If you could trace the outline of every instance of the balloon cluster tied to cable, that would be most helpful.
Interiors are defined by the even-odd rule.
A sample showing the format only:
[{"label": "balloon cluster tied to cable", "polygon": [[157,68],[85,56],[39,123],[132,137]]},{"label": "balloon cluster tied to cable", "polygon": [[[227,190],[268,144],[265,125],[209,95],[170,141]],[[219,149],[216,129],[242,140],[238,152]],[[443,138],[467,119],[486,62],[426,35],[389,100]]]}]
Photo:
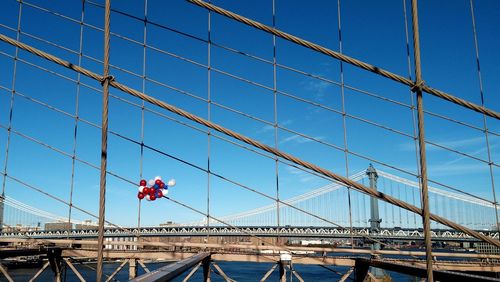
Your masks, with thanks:
[{"label": "balloon cluster tied to cable", "polygon": [[145,199],[149,201],[153,201],[164,196],[168,194],[168,188],[175,186],[176,182],[174,178],[165,183],[163,182],[161,177],[158,176],[148,181],[144,180],[140,180],[139,191],[137,196],[140,200]]}]

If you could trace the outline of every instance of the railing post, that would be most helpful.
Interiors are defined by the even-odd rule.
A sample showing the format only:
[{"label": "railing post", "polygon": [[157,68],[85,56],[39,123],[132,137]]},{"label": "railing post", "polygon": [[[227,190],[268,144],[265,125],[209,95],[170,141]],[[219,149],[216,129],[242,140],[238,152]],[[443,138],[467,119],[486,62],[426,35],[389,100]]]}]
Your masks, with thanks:
[{"label": "railing post", "polygon": [[47,254],[48,258],[51,268],[54,273],[54,281],[57,282],[61,282],[62,280],[62,257],[61,259],[62,250],[60,249],[55,248],[53,249],[49,249]]},{"label": "railing post", "polygon": [[286,271],[285,266],[283,262],[283,261],[280,260],[278,264],[279,264],[279,274],[280,280],[278,281],[282,282],[286,282]]},{"label": "railing post", "polygon": [[203,259],[202,263],[203,267],[203,271],[204,281],[206,282],[210,282],[211,280],[211,272],[210,268],[211,260],[211,256],[209,256],[204,259]]},{"label": "railing post", "polygon": [[132,258],[133,259],[129,259],[129,280],[136,278],[137,274],[137,266],[136,259]]},{"label": "railing post", "polygon": [[421,191],[422,213],[425,246],[426,250],[427,282],[433,282],[433,268],[432,245],[430,229],[430,216],[428,194],[428,184],[426,158],[425,135],[422,89],[424,82],[422,79],[420,53],[419,33],[418,14],[418,7],[417,0],[412,0],[412,16],[413,38],[414,49],[415,69],[415,84],[412,88],[412,91],[416,92],[417,98],[418,135],[419,150]]}]

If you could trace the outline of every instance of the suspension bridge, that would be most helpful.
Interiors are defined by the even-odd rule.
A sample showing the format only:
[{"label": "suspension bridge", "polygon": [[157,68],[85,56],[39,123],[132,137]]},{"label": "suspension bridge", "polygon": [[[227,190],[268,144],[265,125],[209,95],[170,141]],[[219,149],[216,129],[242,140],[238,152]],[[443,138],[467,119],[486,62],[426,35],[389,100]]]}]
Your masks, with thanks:
[{"label": "suspension bridge", "polygon": [[[499,213],[495,185],[500,176],[497,150],[500,131],[498,107],[492,76],[495,72],[494,37],[480,36],[491,32],[490,4],[465,1],[443,12],[452,25],[428,27],[437,6],[404,0],[378,6],[358,6],[342,1],[307,5],[270,0],[257,3],[222,3],[198,0],[159,2],[83,1],[48,2],[11,0],[0,3],[0,131],[2,186],[0,201],[0,277],[14,282],[13,266],[37,260],[39,267],[30,278],[63,280],[69,274],[81,281],[108,281],[128,278],[135,281],[167,281],[178,277],[235,281],[225,262],[268,263],[260,281],[275,277],[281,281],[314,279],[302,275],[300,265],[319,265],[327,274],[341,281],[387,280],[397,272],[433,280],[497,281],[500,270]],[[165,172],[178,179],[178,186],[155,201],[141,200],[137,191],[139,180]],[[369,19],[379,12],[383,19],[366,24],[357,17]],[[450,42],[458,55],[436,47]],[[462,59],[463,65],[441,67],[441,56],[451,65]],[[422,27],[417,19],[423,10]]]},{"label": "suspension bridge", "polygon": [[[352,227],[368,234],[372,216],[370,208],[370,197],[364,194],[353,194],[351,201],[353,203],[352,214],[348,215],[348,208],[342,205],[347,202],[347,188],[340,183],[332,183],[284,201],[279,210],[281,217],[280,226],[276,226],[276,205],[273,204],[231,215],[216,215],[207,225],[206,218],[196,222],[172,223],[168,226],[151,226],[134,230],[133,226],[121,227],[125,232],[116,233],[121,229],[108,225],[108,236],[127,236],[138,233],[148,236],[183,236],[187,235],[204,236],[207,232],[206,225],[214,227],[218,234],[235,235],[246,235],[236,229],[228,228],[227,224],[238,227],[260,229],[261,235],[276,235],[274,230],[284,227],[286,234],[312,236],[316,234],[323,237],[334,236],[350,236],[350,232],[339,232],[343,229],[348,230],[352,219]],[[47,230],[43,227],[48,223],[68,223],[68,217],[54,215],[35,207],[32,207],[14,199],[6,197],[4,200],[3,237],[23,237],[28,236],[41,238],[45,235],[49,237],[68,237],[68,228],[72,237],[97,237],[96,225],[80,220],[72,220],[70,229],[65,225]],[[495,204],[483,199],[429,186],[429,199],[432,204],[431,209],[441,216],[448,218],[466,227],[491,234],[494,238],[499,238],[495,223]],[[378,213],[381,219],[380,223],[381,233],[408,239],[423,238],[422,223],[418,216],[402,209],[380,202],[378,206]],[[378,181],[377,190],[383,193],[419,206],[421,192],[418,183],[381,171],[377,171]],[[438,238],[473,239],[466,234],[450,232],[450,228],[442,224],[432,223],[432,230],[442,230],[443,235]],[[351,180],[368,185],[368,175],[366,169],[351,176]],[[76,225],[80,225],[80,230],[75,230]],[[255,234],[259,234],[256,230],[251,232]]]}]

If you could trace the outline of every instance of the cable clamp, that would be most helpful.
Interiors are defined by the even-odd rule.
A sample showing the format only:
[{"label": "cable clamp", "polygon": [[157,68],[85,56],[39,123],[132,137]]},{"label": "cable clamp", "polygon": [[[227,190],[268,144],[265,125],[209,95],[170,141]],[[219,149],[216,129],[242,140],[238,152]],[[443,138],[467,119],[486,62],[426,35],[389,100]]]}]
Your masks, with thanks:
[{"label": "cable clamp", "polygon": [[421,82],[416,83],[411,87],[411,91],[414,92],[418,91],[417,90],[417,89],[421,89],[422,87],[425,83],[425,81],[423,80],[419,81]]},{"label": "cable clamp", "polygon": [[115,80],[114,76],[110,75],[109,75],[105,77],[101,77],[103,78],[100,80],[101,85],[103,85],[105,81],[109,81],[107,82],[113,81]]}]

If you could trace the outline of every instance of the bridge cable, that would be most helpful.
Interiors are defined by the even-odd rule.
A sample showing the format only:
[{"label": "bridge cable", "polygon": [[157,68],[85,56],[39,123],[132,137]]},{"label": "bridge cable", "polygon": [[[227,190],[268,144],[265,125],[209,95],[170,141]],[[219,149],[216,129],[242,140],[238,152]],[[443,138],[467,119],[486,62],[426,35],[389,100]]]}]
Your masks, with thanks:
[{"label": "bridge cable", "polygon": [[[321,107],[329,111],[335,112],[341,115],[342,113],[336,110],[308,100],[277,90],[278,93],[294,99],[296,99],[315,106]],[[430,141],[425,142],[449,151],[486,163],[489,162],[473,156]],[[377,124],[356,116],[347,113],[346,116],[364,122],[368,122],[373,125],[381,128],[393,132],[409,137],[411,136],[385,126]],[[212,70],[247,83],[270,90],[271,88],[214,68]],[[483,132],[484,130],[475,126],[458,121],[452,119],[432,112],[424,111],[424,113],[469,127]],[[151,49],[202,67],[207,67],[202,64],[193,61],[178,55],[173,54],[151,46],[145,46]],[[393,102],[411,109],[411,106],[369,93],[345,84],[345,87],[351,89],[360,93],[369,95],[389,102]],[[78,21],[69,17],[61,15],[57,13],[24,1],[25,4],[30,6],[74,22],[78,23]],[[143,43],[134,40],[122,35],[111,32],[111,35],[116,36],[120,38],[139,45],[143,48]],[[148,21],[148,23],[155,25],[161,28],[187,36],[194,36],[188,35],[174,29],[170,28]],[[142,76],[131,71],[123,69],[114,65],[113,67],[119,70],[136,76],[142,79]],[[132,18],[136,20],[145,21],[123,12],[111,9],[112,11]],[[248,55],[243,52],[229,48],[227,51],[235,52],[241,55]],[[336,83],[320,77],[315,78],[340,86],[340,83]],[[85,24],[86,26],[103,32],[103,30],[90,24]],[[101,61],[90,56],[85,55],[85,57],[101,63]],[[489,133],[500,137],[500,135],[490,130]],[[158,84],[159,82],[148,78],[147,80]],[[201,98],[193,94],[189,94],[194,98],[201,99]],[[200,41],[206,42],[206,40],[201,38],[195,38]],[[68,51],[72,51],[66,47],[58,46]],[[102,8],[102,5],[87,1]],[[271,64],[273,63],[260,58],[264,62]],[[304,75],[314,77],[314,75],[304,73]],[[212,104],[222,107],[222,105],[212,102]],[[223,106],[230,111],[234,110],[229,107]],[[492,165],[500,168],[500,165],[493,163]],[[176,91],[181,91],[169,86],[167,86]],[[213,42],[213,46],[223,47],[217,45]],[[278,66],[285,68],[285,67],[277,63]],[[187,94],[186,90],[180,93]],[[294,68],[286,67],[286,68],[292,70]],[[76,55],[78,53],[73,51]],[[1,24],[0,26],[5,26]],[[298,73],[303,73],[299,71]]]},{"label": "bridge cable", "polygon": [[314,43],[305,40],[255,21],[219,7],[200,0],[186,0],[189,2],[199,6],[213,11],[217,13],[245,24],[295,43],[302,46],[316,51],[358,67],[363,69],[385,77],[400,83],[405,84],[413,88],[419,87],[425,92],[466,108],[468,108],[477,112],[483,113],[496,119],[500,119],[500,113],[498,113],[493,110],[480,106],[468,101],[422,84],[417,84],[410,80],[404,77],[345,55],[339,53]]},{"label": "bridge cable", "polygon": [[[488,131],[487,123],[487,119],[485,114],[483,114],[483,123],[485,140],[487,152],[489,172],[490,174],[491,185],[494,202],[493,203],[495,213],[496,225],[496,229],[499,233],[500,231],[499,216],[497,208],[498,204],[497,201],[494,176],[492,164],[491,150]],[[484,99],[484,93],[482,77],[480,66],[479,51],[477,31],[475,17],[474,7],[473,0],[469,0],[473,34],[476,59],[478,80],[479,82],[479,92],[481,101],[481,105],[484,107],[485,102]]]},{"label": "bridge cable", "polygon": [[[53,15],[63,17],[64,19],[74,21],[75,23],[79,23],[78,21],[51,11],[47,9],[31,4],[25,1],[24,4],[33,7],[42,11],[50,13]],[[429,141],[425,141],[428,143],[450,151],[488,163],[488,162],[474,157],[465,153],[456,151],[445,146],[434,144]],[[65,47],[60,46],[49,41],[24,33],[25,34],[37,40],[40,40],[47,43],[62,49],[69,51],[78,55],[78,52],[72,50]],[[449,121],[454,122],[473,128],[477,130],[484,131],[480,128],[477,128],[468,124],[461,122],[429,112],[425,111],[425,113],[433,115],[437,117],[444,118]],[[143,44],[134,40],[121,35],[116,34],[112,32],[111,35],[117,36],[122,39],[129,41],[133,43],[139,44],[142,48]],[[201,64],[195,62],[177,55],[163,51],[165,53],[169,55],[186,61],[192,63],[202,66]],[[286,93],[281,93],[281,91],[277,92],[295,99],[304,100],[304,102],[315,104],[314,102],[308,102],[308,101]],[[142,78],[143,77],[130,71],[114,66],[113,67],[115,68],[138,77]],[[383,126],[373,123],[373,125],[398,133],[398,132]],[[98,30],[102,32],[103,30],[97,27],[84,23],[88,27]],[[102,63],[103,62],[90,56],[85,55],[85,57],[90,59],[94,61]],[[368,122],[367,121],[358,117],[348,114],[347,116],[357,119],[364,122]],[[129,16],[137,20],[137,18],[135,17],[119,11],[116,11],[112,9],[112,11],[117,12],[121,14]],[[251,82],[233,75],[230,75],[232,77],[247,82]],[[169,29],[163,26],[156,24],[162,28],[165,28],[174,32],[180,33],[174,29]],[[228,73],[223,72],[216,69],[212,68],[214,71],[218,71],[222,74],[229,75]],[[151,46],[146,46],[160,52],[163,50],[158,49]],[[345,87],[352,89],[359,92],[359,89],[354,89],[346,84]],[[489,130],[489,133],[497,136],[499,135]],[[334,110],[323,106],[323,108],[337,112]],[[10,29],[10,28],[2,24],[0,24],[2,26]],[[386,100],[388,99],[376,96],[381,99]],[[97,6],[102,7],[101,5],[93,3]],[[227,50],[229,51],[236,52],[236,50]],[[323,78],[317,78],[322,80],[327,81]],[[152,80],[148,80],[157,83],[159,82]],[[362,91],[359,93],[363,93],[367,91]],[[493,163],[493,165],[498,166],[497,164]],[[197,39],[204,41],[204,39]],[[254,83],[254,85],[260,86]],[[315,106],[321,106],[320,104]],[[311,75],[309,74],[303,74],[306,75]],[[87,3],[92,3],[90,1]],[[371,94],[371,96],[376,97]],[[155,24],[150,22],[148,23]],[[410,107],[405,105],[403,106]],[[338,112],[340,114],[342,112]]]},{"label": "bridge cable", "polygon": [[[212,66],[212,46],[211,42],[212,38],[212,12],[207,9],[207,118],[210,122],[212,119],[212,94],[211,90],[212,84],[212,74],[211,70]],[[207,181],[206,186],[207,196],[206,200],[207,208],[206,224],[207,228],[207,235],[206,237],[207,243],[209,242],[210,232],[211,191],[211,152],[212,144],[211,135],[211,131],[208,127],[207,132]]]},{"label": "bridge cable", "polygon": [[102,85],[103,91],[102,109],[101,148],[100,184],[99,205],[99,217],[98,228],[99,232],[98,241],[98,248],[96,274],[96,281],[101,282],[102,278],[103,268],[104,229],[105,215],[106,180],[107,162],[108,124],[109,90],[110,82],[114,79],[109,74],[110,46],[110,10],[111,0],[105,0],[104,21],[104,35],[103,58],[103,75],[100,80]]},{"label": "bridge cable", "polygon": [[[149,20],[143,19],[125,12],[115,9],[111,9],[112,12],[128,17],[134,20],[143,22],[146,21],[150,24],[159,28],[196,40],[207,43],[207,40],[196,36]],[[217,47],[229,52],[240,55],[268,64],[272,65],[272,62],[264,58],[241,51],[212,41],[212,46]],[[364,90],[345,84],[344,87],[353,91],[392,103],[411,109],[411,106]],[[285,65],[277,63],[277,66],[281,68],[313,78],[317,79],[330,84],[341,86],[339,82],[332,81],[326,78],[313,74]],[[436,113],[424,110],[425,113],[441,119],[460,124],[482,132],[484,130],[471,124],[468,124],[462,121],[458,121]],[[200,64],[184,57],[150,46],[146,46],[154,50],[199,66]],[[133,43],[141,45],[143,44],[121,35],[119,37]],[[97,7],[104,8],[101,4],[90,1],[87,2]],[[212,70],[224,74],[226,73],[213,67]],[[500,134],[490,131],[489,133],[500,137]],[[89,24],[88,26],[95,29],[99,28]],[[288,94],[278,90],[277,92],[284,95]],[[118,35],[112,32],[111,34],[116,36]],[[94,60],[97,59],[89,57]],[[295,98],[299,97],[293,96]],[[37,6],[32,4],[30,5]]]},{"label": "bridge cable", "polygon": [[[11,132],[13,116],[14,108],[15,93],[17,77],[17,68],[19,53],[19,48],[15,47],[15,51],[13,67],[13,75],[11,83],[11,92],[9,114],[9,120],[7,132],[7,140],[5,152],[4,165],[2,185],[2,192],[0,196],[0,231],[3,223],[3,210],[4,206],[3,203],[5,198],[6,178],[7,173],[8,169],[9,151],[11,143]],[[20,0],[18,8],[17,23],[16,38],[19,42],[21,33],[21,28],[22,10],[23,4],[22,0]]]},{"label": "bridge cable", "polygon": [[[81,79],[81,74],[77,72],[77,76],[75,102],[74,126],[73,139],[72,158],[70,186],[69,198],[68,219],[68,240],[69,238],[69,234],[72,227],[72,222],[71,224],[72,216],[73,192],[74,191],[75,167],[76,160],[75,160],[77,148],[77,142],[79,111],[79,104],[81,85],[80,83]],[[85,0],[83,0],[81,10],[80,32],[79,43],[78,66],[82,66],[83,42],[83,32],[84,28],[83,25],[85,14]]]},{"label": "bridge cable", "polygon": [[[398,200],[393,197],[376,192],[369,188],[349,180],[339,175],[305,161],[299,159],[291,155],[275,149],[228,129],[171,105],[126,86],[113,80],[109,84],[114,87],[131,95],[144,100],[176,114],[213,129],[251,145],[307,168],[334,179],[347,185],[351,185],[358,190],[384,200],[390,203],[409,210],[416,213],[422,214],[422,210],[412,205]],[[20,48],[65,67],[81,73],[100,82],[103,77],[84,68],[77,66],[59,58],[20,42],[0,34],[0,40]],[[463,232],[494,245],[500,247],[500,242],[487,237],[477,232],[434,214],[431,214],[432,219],[452,228]]]},{"label": "bridge cable", "polygon": [[[415,102],[415,95],[410,89],[409,94],[411,107],[413,136],[412,137],[414,145],[415,159],[417,172],[420,171],[420,166],[418,154],[417,128],[417,122]],[[411,58],[410,53],[409,34],[409,30],[407,10],[407,5],[406,0],[402,0],[405,32],[405,40],[407,68],[408,74],[408,79],[413,81],[412,75]],[[411,202],[415,205],[416,201],[414,192],[412,189],[412,195],[413,201]],[[413,214],[415,227],[417,225],[416,214]],[[421,190],[421,185],[420,181],[417,181],[419,187]],[[417,180],[418,180],[418,172],[417,174]]]},{"label": "bridge cable", "polygon": [[[130,181],[129,181],[127,182],[134,183]],[[95,167],[96,169],[98,168],[96,167]],[[52,147],[51,149],[53,149]],[[115,174],[114,176],[116,176]],[[111,173],[110,172],[110,174],[111,174]]]},{"label": "bridge cable", "polygon": [[132,183],[132,182],[131,181],[131,183]]},{"label": "bridge cable", "polygon": [[[342,109],[341,107],[342,115],[343,138],[344,146],[344,153],[345,169],[345,173],[346,177],[349,177],[349,162],[348,149],[347,128],[346,119],[345,90],[344,79],[343,62],[339,60],[340,76],[340,83],[341,97]],[[352,229],[353,231],[352,214],[351,189],[348,185],[347,188],[348,211],[349,219],[349,225],[351,236],[351,248],[354,248],[354,239]],[[339,53],[343,54],[342,34],[341,15],[341,0],[337,0],[337,17],[338,29],[339,49]]]},{"label": "bridge cable", "polygon": [[[264,239],[244,230],[244,229],[238,227],[222,220],[212,216],[209,217],[227,226],[235,229],[250,236],[255,238],[260,241],[268,244],[272,246],[280,248],[284,250],[291,251],[292,249],[286,246],[281,245],[277,245],[273,243],[270,243],[265,240]],[[208,216],[208,215],[197,209],[189,205],[180,202],[172,198],[167,196],[162,196],[165,198],[176,204],[195,212],[200,214],[204,216]],[[370,236],[362,234],[358,234],[360,235],[367,238],[375,241],[376,242],[383,244],[396,250],[401,251],[395,247],[390,246],[387,244],[385,244],[378,240],[374,238],[370,238]],[[316,260],[323,261],[322,257],[316,257],[318,258],[313,258]],[[411,256],[415,257],[414,255]]]},{"label": "bridge cable", "polygon": [[[213,219],[235,229],[239,231],[257,239],[269,245],[276,246],[274,243],[270,243],[263,239],[240,228],[230,224],[216,217],[211,216],[209,217]],[[55,199],[67,205],[70,205],[63,200],[51,195],[44,191],[18,179],[14,177],[8,176],[13,180],[28,187],[29,188],[34,189]],[[175,203],[198,213],[206,216],[206,214],[190,206],[180,202],[172,198],[166,196],[164,197]],[[366,235],[360,234],[360,236],[365,237],[379,243],[386,245],[386,244],[381,242],[376,239]],[[120,178],[123,180],[136,187],[136,183],[134,181],[123,178]],[[127,229],[111,223],[110,224],[126,232],[132,232]],[[94,217],[98,217],[81,209],[74,205],[75,208],[83,211]],[[387,246],[396,250],[400,251],[399,249],[388,245]],[[281,248],[290,251],[290,249],[286,247],[279,247]],[[320,218],[317,215],[307,212],[311,215]],[[117,177],[117,175],[107,172],[111,175]],[[295,207],[283,202],[285,204],[293,208]],[[343,227],[333,223],[331,223],[338,226],[342,228]],[[25,236],[31,238],[29,235],[25,234]]]},{"label": "bridge cable", "polygon": [[[58,201],[64,204],[69,206],[69,203],[62,199],[52,195],[52,194],[48,193],[41,189],[10,175],[6,176],[16,182],[26,187],[36,191]],[[129,229],[116,224],[109,221],[105,220],[106,223],[120,230],[131,234],[132,236],[139,237],[137,233]],[[97,219],[100,217],[90,212],[75,205],[73,205],[73,209],[74,208],[88,215]],[[136,183],[132,181],[119,176],[118,175],[108,171],[107,173],[124,181],[132,185],[136,186]],[[91,166],[97,170],[99,170],[99,167],[95,166]],[[31,238],[27,233],[22,235]],[[152,241],[146,240],[142,240],[145,242],[150,242]],[[158,246],[162,249],[164,247]]]},{"label": "bridge cable", "polygon": [[[413,175],[413,174],[409,172],[382,162],[372,159],[368,158],[365,156],[352,152],[348,151],[348,153],[353,154],[360,157],[377,163],[386,166],[400,171],[408,174]],[[446,150],[459,154],[478,160],[482,162],[488,163],[487,161],[483,160],[477,158],[459,151],[451,149],[441,145],[432,142],[426,141],[426,143],[432,144]],[[460,191],[461,193],[470,194],[453,187],[443,184],[433,180],[428,180],[431,182],[448,188],[456,191]],[[137,76],[142,78],[142,76],[140,76],[129,71],[127,71],[118,67],[114,66],[114,68],[118,69]],[[54,46],[56,46],[65,50],[67,50],[67,48],[51,43],[45,40],[42,41],[45,42]],[[304,135],[306,138],[322,143],[320,140],[317,140],[311,137]],[[354,116],[350,115],[347,115],[350,117],[359,119],[359,120],[367,122],[366,120],[360,119]],[[387,129],[386,127],[373,123],[374,126],[378,126],[382,128]],[[335,148],[336,148],[336,147],[330,144],[325,143],[325,145],[331,146]],[[100,61],[92,58],[88,56],[84,56],[94,60],[100,62]],[[288,130],[286,131],[292,132],[291,130],[280,127],[284,130]],[[228,107],[224,107],[227,109],[232,111],[234,110]],[[79,54],[76,51],[68,50],[74,52],[75,54]],[[491,164],[498,167],[498,165],[494,163]],[[153,82],[158,83],[150,79],[148,80]],[[27,63],[29,62],[27,62],[21,59],[18,59]],[[222,106],[215,103],[213,103],[215,105],[220,106]],[[1,52],[3,55],[7,55],[5,53]],[[35,66],[37,65],[33,64],[29,63],[31,65]],[[120,100],[127,101],[126,99],[122,99]],[[340,147],[336,149],[342,150]],[[55,74],[55,72],[49,71],[50,72]],[[478,198],[477,196],[473,195],[472,196]],[[492,134],[494,133],[490,131],[491,135]],[[84,82],[80,84],[84,85]],[[293,133],[296,134],[300,134],[298,133]],[[0,24],[2,27],[3,25]],[[240,114],[242,113],[237,112]],[[112,66],[111,63],[110,66]],[[213,70],[215,70],[214,67]],[[130,100],[129,103],[131,103]]]},{"label": "bridge cable", "polygon": [[433,274],[433,265],[432,246],[430,225],[431,221],[429,207],[428,185],[426,152],[424,119],[423,106],[423,86],[424,82],[422,78],[421,67],[419,30],[418,7],[417,0],[411,0],[412,25],[413,43],[415,70],[415,83],[410,90],[415,91],[417,98],[417,115],[418,137],[420,169],[421,193],[422,220],[423,224],[426,259],[427,281],[432,282],[434,281]]},{"label": "bridge cable", "polygon": [[[148,1],[144,0],[144,6],[143,4],[144,14],[144,18],[146,19],[143,24],[143,46],[142,75],[141,79],[142,85],[142,91],[145,92],[146,88],[146,76],[147,68],[146,70],[147,54],[147,47],[146,49],[147,41],[147,29],[148,21],[147,23]],[[140,140],[140,152],[139,175],[139,179],[143,180],[144,176],[143,172],[144,166],[144,149],[145,127],[145,103],[142,99],[141,104],[141,117]],[[137,199],[138,204],[137,227],[139,230],[141,227],[141,211],[142,203],[141,199]]]},{"label": "bridge cable", "polygon": [[[54,199],[66,205],[70,204],[65,201],[19,179],[9,175],[8,177],[13,180],[27,187]],[[296,207],[291,204],[280,200],[280,203],[298,211],[336,226],[343,229],[344,227],[327,219],[321,217],[311,212]],[[263,196],[270,199],[275,200],[273,197],[266,194],[224,177],[215,173],[211,174],[231,183],[235,184],[240,187]],[[158,150],[147,145],[143,145],[148,149],[152,150],[201,170],[205,170],[204,169],[188,162],[172,156],[164,152]],[[107,171],[107,174],[111,175],[136,187],[136,182],[109,171]],[[64,155],[71,158],[71,155],[58,150],[33,138],[30,138],[30,140]],[[368,235],[362,234],[357,234],[360,236],[379,243],[395,250],[399,250],[398,248],[391,246]],[[106,220],[106,223],[126,232],[133,233],[129,230]],[[77,160],[99,171],[99,167],[77,158]],[[93,217],[97,218],[99,217],[85,210],[73,205],[73,207]],[[134,143],[139,144],[139,142],[123,136],[118,136]],[[222,222],[223,220],[210,216],[217,221]],[[14,130],[13,133],[18,134],[20,133]],[[110,134],[117,134],[110,130]],[[181,203],[177,201],[179,204],[186,205]],[[138,235],[134,233],[135,236],[138,237]]]},{"label": "bridge cable", "polygon": [[[274,140],[274,147],[277,151],[279,148],[278,143],[279,139],[278,132],[278,123],[277,88],[278,90],[277,81],[277,47],[276,36],[272,34],[273,54],[273,58],[272,62],[273,70],[273,114],[274,122],[273,126]],[[278,228],[277,233],[278,238],[277,242],[280,242],[279,228],[281,224],[280,211],[280,194],[279,171],[279,166],[278,157],[274,155],[275,171],[275,179],[276,201],[276,220]],[[276,1],[272,0],[272,27],[275,28],[276,26]],[[285,225],[288,223],[284,222],[282,223]]]}]

